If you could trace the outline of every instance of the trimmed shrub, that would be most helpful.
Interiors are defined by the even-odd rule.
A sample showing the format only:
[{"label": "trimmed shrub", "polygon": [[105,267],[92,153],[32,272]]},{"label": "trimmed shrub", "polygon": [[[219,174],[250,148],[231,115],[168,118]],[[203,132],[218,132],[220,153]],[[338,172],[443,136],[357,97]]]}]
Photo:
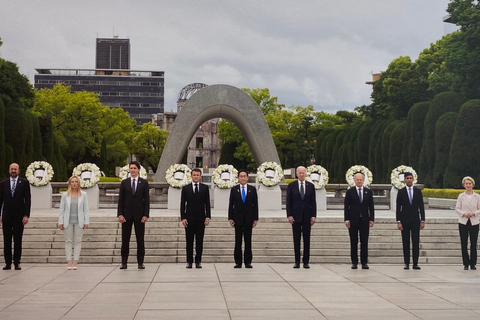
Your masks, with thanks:
[{"label": "trimmed shrub", "polygon": [[436,150],[435,143],[435,127],[436,123],[441,116],[447,112],[457,112],[465,101],[464,97],[457,93],[453,92],[443,92],[436,95],[431,101],[428,112],[425,119],[425,132],[420,161],[420,176],[424,177],[423,181],[426,186],[432,186],[433,172],[435,165]]},{"label": "trimmed shrub", "polygon": [[430,102],[419,102],[414,105],[410,110],[407,117],[407,123],[405,131],[405,147],[406,153],[402,155],[402,160],[403,164],[409,165],[413,168],[418,172],[419,168],[419,162],[420,154],[422,149],[424,134],[424,128],[425,118],[429,108]]},{"label": "trimmed shrub", "polygon": [[386,174],[386,179],[389,179],[388,171],[390,171],[399,166],[403,164],[402,161],[402,155],[405,149],[404,144],[406,125],[408,123],[404,120],[398,123],[392,131],[390,138],[390,143],[388,161],[388,166]]},{"label": "trimmed shrub", "polygon": [[477,178],[480,176],[480,114],[480,99],[475,99],[464,103],[460,109],[455,126],[455,130],[450,149],[449,163],[444,178],[443,185],[449,187],[460,188],[462,178],[468,175]]},{"label": "trimmed shrub", "polygon": [[437,188],[443,188],[443,183],[444,175],[447,168],[448,164],[450,149],[452,138],[454,134],[455,124],[457,120],[458,113],[454,112],[447,112],[439,118],[436,124],[435,129],[436,157],[434,170],[433,172],[432,187]]}]

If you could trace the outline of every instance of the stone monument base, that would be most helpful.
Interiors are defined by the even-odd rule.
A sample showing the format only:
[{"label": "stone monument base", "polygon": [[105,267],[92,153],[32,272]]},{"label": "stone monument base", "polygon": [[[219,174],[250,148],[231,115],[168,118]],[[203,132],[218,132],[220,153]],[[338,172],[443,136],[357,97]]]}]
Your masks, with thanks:
[{"label": "stone monument base", "polygon": [[219,210],[228,210],[229,200],[231,189],[223,189],[215,187],[214,192],[214,209]]},{"label": "stone monument base", "polygon": [[259,210],[272,210],[281,211],[282,207],[280,206],[282,205],[281,190],[279,185],[269,187],[262,185],[259,187],[258,194]]},{"label": "stone monument base", "polygon": [[52,208],[52,188],[50,183],[46,184],[48,185],[38,187],[34,186],[31,185],[31,208],[34,209],[47,209]]},{"label": "stone monument base", "polygon": [[317,210],[318,211],[323,211],[327,210],[327,197],[326,199],[327,194],[325,188],[323,188],[321,189],[315,190],[316,194]]},{"label": "stone monument base", "polygon": [[179,210],[180,208],[181,194],[181,188],[177,188],[169,187],[168,192],[168,201],[167,208],[170,210]]},{"label": "stone monument base", "polygon": [[99,189],[98,185],[96,185],[90,188],[80,190],[83,192],[86,192],[88,199],[89,210],[92,210],[99,209]]}]

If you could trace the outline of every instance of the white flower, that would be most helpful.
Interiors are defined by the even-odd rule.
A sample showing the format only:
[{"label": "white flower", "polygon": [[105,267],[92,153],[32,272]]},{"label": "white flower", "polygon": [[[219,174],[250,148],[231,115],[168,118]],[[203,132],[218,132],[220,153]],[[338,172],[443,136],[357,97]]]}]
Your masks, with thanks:
[{"label": "white flower", "polygon": [[[181,188],[186,185],[192,182],[191,175],[191,170],[187,165],[183,164],[175,164],[170,166],[166,172],[166,181],[171,187],[176,188]],[[181,180],[177,180],[174,176],[176,172],[184,172],[183,177]]]},{"label": "white flower", "polygon": [[[129,165],[127,164],[121,168],[119,174],[119,178],[122,180],[127,179],[129,176],[130,178],[129,171]],[[142,166],[140,166],[139,176],[144,179],[147,179],[147,173],[144,167]]]},{"label": "white flower", "polygon": [[[284,177],[283,171],[280,165],[279,165],[275,162],[264,162],[258,167],[257,172],[257,177],[259,182],[266,186],[274,186],[278,184],[283,180],[283,175]],[[267,170],[271,170],[275,172],[274,173],[273,178],[269,177],[266,176],[266,172]]]},{"label": "white flower", "polygon": [[348,183],[349,187],[351,187],[355,186],[354,177],[355,174],[359,172],[363,174],[365,176],[364,187],[368,187],[372,184],[373,180],[373,175],[371,171],[366,167],[362,165],[355,165],[351,167],[351,168],[347,170],[346,175],[346,182]]},{"label": "white flower", "polygon": [[[54,173],[53,167],[49,163],[45,161],[35,161],[28,166],[26,170],[26,177],[30,184],[37,187],[46,185],[50,182],[53,177]],[[40,177],[35,177],[35,170],[43,170],[44,174]]]},{"label": "white flower", "polygon": [[[406,172],[412,173],[414,179],[413,184],[417,184],[417,179],[418,177],[416,171],[411,167],[404,165],[402,165],[392,170],[391,175],[391,184],[397,189],[401,189],[406,186],[404,182],[400,180],[400,175]],[[402,179],[403,181],[403,177],[402,175]]]},{"label": "white flower", "polygon": [[[224,165],[219,165],[214,171],[212,175],[212,177],[213,181],[216,186],[217,187],[223,189],[227,189],[231,188],[237,184],[238,182],[238,170],[233,167],[233,165],[230,165],[226,164]],[[228,171],[229,175],[229,179],[227,180],[223,180],[222,177],[222,173],[223,173]]]},{"label": "white flower", "polygon": [[[90,163],[83,163],[78,165],[73,169],[72,176],[76,176],[79,177],[81,188],[90,188],[94,186],[99,182],[101,175],[100,169],[96,164]],[[82,176],[83,173],[83,178]]]},{"label": "white flower", "polygon": [[[329,180],[328,172],[326,169],[319,165],[312,165],[307,168],[307,171],[306,180],[311,182],[315,185],[315,189],[320,189],[324,188],[327,184]],[[320,176],[320,180],[316,181],[317,180],[312,180],[311,175],[316,173]]]}]

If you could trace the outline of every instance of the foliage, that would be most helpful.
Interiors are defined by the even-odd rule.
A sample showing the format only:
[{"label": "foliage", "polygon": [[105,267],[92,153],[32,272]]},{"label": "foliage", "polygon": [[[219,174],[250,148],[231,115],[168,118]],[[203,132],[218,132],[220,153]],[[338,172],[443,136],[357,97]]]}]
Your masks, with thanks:
[{"label": "foliage", "polygon": [[168,135],[168,131],[157,127],[152,123],[146,123],[141,126],[141,131],[137,133],[134,139],[133,138],[132,152],[144,166],[152,168],[153,172],[156,172],[158,164],[166,142]]},{"label": "foliage", "polygon": [[133,138],[135,121],[128,116],[122,109],[111,109],[101,104],[96,93],[81,91],[72,94],[69,87],[58,84],[52,89],[42,89],[36,93],[34,112],[41,118],[51,119],[53,131],[67,164],[69,173],[78,163],[85,162],[99,163],[101,154],[103,138],[106,144],[108,166],[112,168],[117,165],[121,165],[129,155],[129,144]]},{"label": "foliage", "polygon": [[405,152],[405,146],[404,141],[405,137],[406,121],[401,119],[392,131],[390,138],[390,142],[388,160],[388,165],[387,170],[400,166],[402,163],[401,158],[402,160],[402,152]]},{"label": "foliage", "polygon": [[423,142],[425,118],[429,108],[431,102],[418,102],[410,109],[407,118],[407,122],[405,130],[405,156],[406,157],[402,156],[402,162],[407,164],[414,168],[419,168],[419,160]]},{"label": "foliage", "polygon": [[458,115],[458,112],[447,112],[440,117],[437,122],[435,126],[435,145],[436,149],[435,164],[433,172],[433,177],[431,185],[434,188],[443,188],[443,183],[444,175],[447,168],[451,144]]},{"label": "foliage", "polygon": [[479,162],[480,156],[480,139],[477,138],[480,136],[480,122],[477,120],[480,119],[480,99],[477,99],[468,101],[462,105],[459,112],[450,149],[449,163],[444,178],[444,186],[453,187],[461,187],[461,181],[463,177],[468,176],[476,177],[480,176],[480,166]]},{"label": "foliage", "polygon": [[452,111],[453,112],[457,112],[465,100],[460,94],[453,92],[444,92],[436,95],[431,101],[428,112],[425,119],[425,131],[422,149],[420,159],[419,176],[421,181],[431,187],[433,178],[433,172],[435,165],[435,157],[436,153],[435,140],[435,126],[437,121],[444,113]]},{"label": "foliage", "polygon": [[2,99],[6,108],[12,108],[29,109],[33,107],[34,101],[34,90],[27,77],[19,73],[18,67],[15,63],[5,60],[0,59],[0,99]]},{"label": "foliage", "polygon": [[[460,194],[466,191],[464,190],[466,189],[438,189],[426,188],[422,190],[423,197],[434,198],[453,199],[457,199]],[[480,190],[472,190],[475,192],[479,194],[480,194]]]}]

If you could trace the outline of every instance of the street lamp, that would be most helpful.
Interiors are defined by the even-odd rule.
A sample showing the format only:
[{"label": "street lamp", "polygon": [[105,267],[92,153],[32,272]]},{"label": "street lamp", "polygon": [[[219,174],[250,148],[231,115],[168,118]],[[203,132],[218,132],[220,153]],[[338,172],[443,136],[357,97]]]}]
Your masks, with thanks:
[{"label": "street lamp", "polygon": [[[315,163],[314,151],[316,146],[317,141],[315,140],[311,141],[305,140],[304,142],[307,155],[309,155],[309,164],[312,165]],[[307,164],[308,166],[308,163]]]}]

